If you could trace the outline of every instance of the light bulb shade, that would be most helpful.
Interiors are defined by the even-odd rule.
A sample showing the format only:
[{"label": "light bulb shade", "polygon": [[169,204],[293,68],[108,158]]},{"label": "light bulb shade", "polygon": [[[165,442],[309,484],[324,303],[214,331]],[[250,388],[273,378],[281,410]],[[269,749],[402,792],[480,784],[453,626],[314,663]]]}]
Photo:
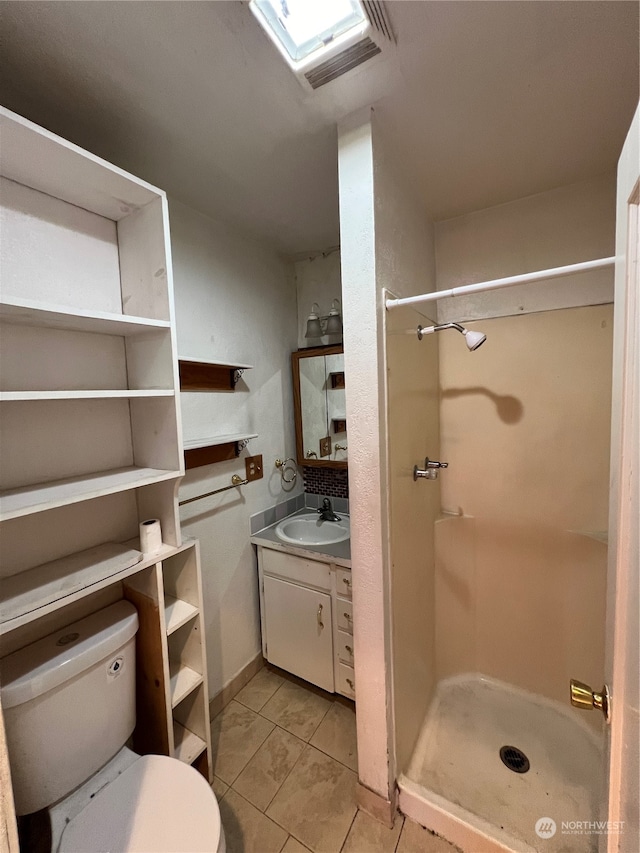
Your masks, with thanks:
[{"label": "light bulb shade", "polygon": [[342,335],[342,323],[340,314],[336,311],[331,311],[328,317],[326,327],[326,335]]},{"label": "light bulb shade", "polygon": [[322,337],[322,328],[320,320],[317,316],[312,315],[308,318],[305,335],[305,338],[315,338]]},{"label": "light bulb shade", "polygon": [[466,343],[470,351],[473,351],[480,347],[486,340],[486,335],[478,331],[465,330],[463,333],[465,337]]},{"label": "light bulb shade", "polygon": [[308,318],[306,327],[305,338],[317,338],[321,337],[323,333],[319,313],[319,305],[315,301],[312,305],[311,312]]}]

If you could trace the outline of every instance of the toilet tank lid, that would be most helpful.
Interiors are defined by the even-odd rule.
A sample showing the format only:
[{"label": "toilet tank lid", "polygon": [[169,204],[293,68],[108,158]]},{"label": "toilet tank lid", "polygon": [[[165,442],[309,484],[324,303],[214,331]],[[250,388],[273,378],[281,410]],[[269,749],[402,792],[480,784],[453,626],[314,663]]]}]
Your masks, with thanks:
[{"label": "toilet tank lid", "polygon": [[5,710],[20,705],[60,686],[108,657],[135,635],[138,625],[137,611],[130,602],[123,600],[66,626],[51,634],[11,654],[0,660],[1,704]]}]

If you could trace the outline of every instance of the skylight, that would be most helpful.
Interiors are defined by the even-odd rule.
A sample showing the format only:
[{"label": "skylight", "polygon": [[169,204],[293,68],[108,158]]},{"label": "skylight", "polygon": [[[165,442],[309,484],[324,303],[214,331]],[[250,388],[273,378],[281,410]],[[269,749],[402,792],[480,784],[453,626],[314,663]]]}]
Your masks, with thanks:
[{"label": "skylight", "polygon": [[364,23],[365,17],[359,0],[252,0],[251,5],[262,13],[258,17],[261,23],[270,28],[293,62],[300,62],[314,52],[330,44],[335,38]]}]

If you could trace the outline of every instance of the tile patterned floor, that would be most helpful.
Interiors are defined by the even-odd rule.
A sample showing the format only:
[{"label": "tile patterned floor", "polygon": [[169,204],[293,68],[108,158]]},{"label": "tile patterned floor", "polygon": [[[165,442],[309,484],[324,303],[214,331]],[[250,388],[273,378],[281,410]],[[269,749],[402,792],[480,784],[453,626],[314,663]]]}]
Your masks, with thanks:
[{"label": "tile patterned floor", "polygon": [[351,703],[265,666],[211,723],[215,779],[213,785],[219,803],[229,853],[399,853],[455,853],[456,849],[408,819],[399,816],[392,831],[357,809],[355,798],[357,759],[354,707]]}]

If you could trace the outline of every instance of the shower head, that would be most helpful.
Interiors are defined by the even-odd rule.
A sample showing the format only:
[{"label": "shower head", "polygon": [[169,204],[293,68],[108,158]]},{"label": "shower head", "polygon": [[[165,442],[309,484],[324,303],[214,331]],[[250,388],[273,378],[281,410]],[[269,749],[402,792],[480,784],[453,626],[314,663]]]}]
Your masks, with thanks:
[{"label": "shower head", "polygon": [[474,351],[480,347],[486,340],[486,336],[483,332],[469,330],[457,323],[449,323],[427,327],[418,326],[417,333],[418,339],[422,340],[423,336],[429,334],[446,329],[453,328],[457,330],[464,335],[467,347],[470,351]]}]

